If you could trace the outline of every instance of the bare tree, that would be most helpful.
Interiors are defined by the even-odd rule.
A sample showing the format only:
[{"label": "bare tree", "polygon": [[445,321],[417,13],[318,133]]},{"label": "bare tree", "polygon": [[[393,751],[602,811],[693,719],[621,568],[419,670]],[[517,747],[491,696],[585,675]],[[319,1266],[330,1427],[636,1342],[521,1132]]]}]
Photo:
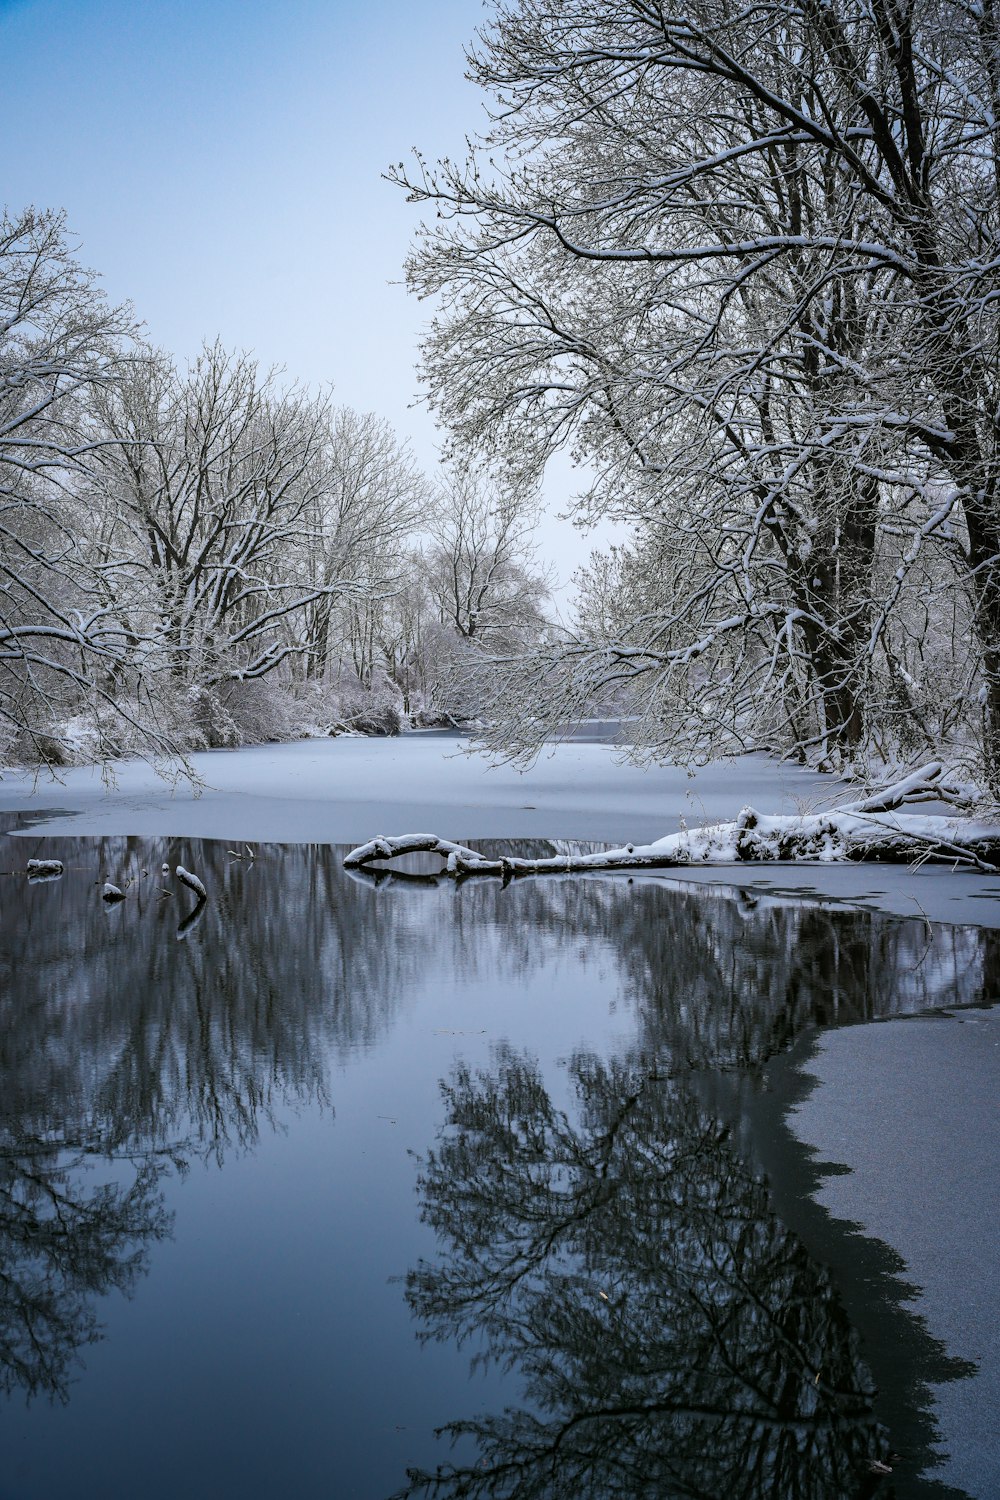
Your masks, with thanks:
[{"label": "bare tree", "polygon": [[[625,633],[616,665],[609,641],[570,642],[569,673],[587,654],[592,681],[609,670],[671,684],[677,705],[703,698],[706,747],[760,734],[762,704],[779,704],[787,738],[850,752],[862,737],[865,705],[906,686],[898,645],[913,636],[927,582],[953,618],[972,618],[988,777],[1000,781],[1000,516],[997,498],[997,342],[991,271],[999,249],[995,40],[988,13],[950,5],[789,2],[732,15],[706,0],[681,17],[645,0],[525,0],[499,9],[469,59],[473,75],[494,99],[493,126],[470,163],[395,175],[437,213],[409,267],[412,286],[443,301],[425,359],[439,412],[467,440],[504,446],[531,473],[566,442],[598,465],[589,505],[637,517],[679,587]],[[960,648],[953,675],[967,671]]]},{"label": "bare tree", "polygon": [[[398,440],[388,423],[374,415],[340,407],[332,413],[328,426],[323,487],[310,506],[310,534],[303,555],[304,575],[318,592],[305,611],[308,674],[315,678],[328,677],[345,658],[351,661],[361,682],[369,682],[376,667],[384,614],[400,586],[407,548],[427,500],[427,485],[407,447]],[[354,580],[350,593],[330,589],[342,577]]]},{"label": "bare tree", "polygon": [[87,519],[78,502],[78,486],[91,473],[98,451],[84,423],[84,400],[114,384],[138,357],[131,311],[108,306],[92,274],[79,265],[61,214],[31,210],[0,216],[0,579],[0,728],[8,742],[20,734],[45,758],[58,757],[57,722],[67,704],[86,696],[120,718],[132,712],[111,693],[108,682],[133,653],[128,634],[108,602],[107,582],[121,561],[109,555],[101,563],[86,560],[78,543]]},{"label": "bare tree", "polygon": [[534,538],[539,516],[534,487],[515,478],[490,481],[469,460],[452,465],[437,494],[428,522],[429,539],[422,560],[437,630],[427,633],[435,657],[432,696],[445,711],[465,718],[476,714],[490,690],[499,664],[541,638],[549,628],[543,607],[549,591],[549,576],[537,561]]},{"label": "bare tree", "polygon": [[430,542],[426,552],[428,580],[441,623],[449,627],[459,638],[488,646],[505,646],[522,635],[533,638],[545,624],[541,606],[548,592],[548,576],[537,562],[534,535],[539,520],[534,492],[517,483],[489,482],[469,464],[454,466],[439,489],[428,523]]},{"label": "bare tree", "polygon": [[217,345],[208,347],[184,376],[164,357],[149,360],[132,379],[103,394],[96,404],[98,428],[106,438],[98,481],[107,516],[102,545],[112,552],[126,552],[133,560],[131,611],[151,612],[171,673],[181,681],[209,684],[264,675],[305,644],[280,636],[279,623],[323,592],[345,588],[340,578],[301,586],[285,563],[292,548],[307,539],[310,507],[324,490],[327,411],[324,400],[276,389],[274,374],[262,375],[254,359],[230,356]]},{"label": "bare tree", "polygon": [[402,575],[390,597],[382,601],[375,637],[388,675],[401,692],[404,713],[434,712],[435,660],[435,646],[440,631],[426,574],[423,555],[418,548],[410,547],[401,558]]}]

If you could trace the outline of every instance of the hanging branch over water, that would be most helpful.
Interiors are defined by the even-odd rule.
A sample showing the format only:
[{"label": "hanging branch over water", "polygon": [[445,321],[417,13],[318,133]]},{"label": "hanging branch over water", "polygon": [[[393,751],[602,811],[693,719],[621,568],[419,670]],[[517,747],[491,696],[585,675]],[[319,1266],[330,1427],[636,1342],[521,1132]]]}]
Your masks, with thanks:
[{"label": "hanging branch over water", "polygon": [[961,790],[946,779],[943,766],[935,761],[866,799],[828,812],[790,815],[765,815],[745,806],[734,820],[697,829],[685,829],[646,845],[629,844],[597,853],[561,854],[539,858],[488,858],[473,849],[432,834],[381,835],[350,851],[343,863],[351,870],[421,852],[441,855],[446,873],[456,878],[473,875],[500,876],[505,882],[519,875],[641,868],[667,868],[703,864],[805,862],[952,863],[992,873],[1000,871],[1000,824],[959,816],[909,814],[896,811],[904,805],[931,801],[956,803],[961,800]]}]

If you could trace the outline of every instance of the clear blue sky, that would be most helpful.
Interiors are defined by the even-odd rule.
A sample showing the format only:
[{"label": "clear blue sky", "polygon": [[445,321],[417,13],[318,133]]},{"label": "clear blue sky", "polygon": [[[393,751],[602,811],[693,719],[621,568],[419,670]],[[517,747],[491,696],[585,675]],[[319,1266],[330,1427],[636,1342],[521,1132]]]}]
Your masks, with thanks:
[{"label": "clear blue sky", "polygon": [[480,117],[478,98],[463,77],[462,47],[482,16],[476,0],[382,1],[374,6],[305,0],[0,0],[0,48],[4,57],[4,199],[11,205],[64,206],[86,261],[101,272],[111,298],[130,298],[154,340],[182,357],[196,352],[204,336],[249,349],[310,382],[334,380],[340,399],[364,407],[404,407],[413,392],[412,345],[423,310],[395,286],[414,224],[414,209],[379,174],[418,143],[432,152],[454,148]]},{"label": "clear blue sky", "polygon": [[[313,385],[333,381],[338,401],[388,417],[428,468],[434,463],[434,430],[426,412],[407,410],[418,391],[414,367],[419,328],[429,311],[398,286],[417,211],[380,174],[417,146],[428,156],[455,155],[484,119],[480,96],[465,79],[463,49],[485,17],[478,0],[140,0],[0,0],[0,50],[4,59],[4,201],[15,210],[28,203],[65,209],[84,261],[100,272],[112,300],[131,300],[153,341],[184,360],[215,336]],[[544,543],[564,579],[586,550],[568,529],[545,526]],[[553,490],[565,497],[569,480],[554,475]]]}]

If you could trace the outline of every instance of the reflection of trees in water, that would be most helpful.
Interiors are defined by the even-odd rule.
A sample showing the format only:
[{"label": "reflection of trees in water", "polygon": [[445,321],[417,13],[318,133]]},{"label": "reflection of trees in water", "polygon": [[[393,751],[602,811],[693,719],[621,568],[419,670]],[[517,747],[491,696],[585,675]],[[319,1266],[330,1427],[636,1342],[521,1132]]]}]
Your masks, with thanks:
[{"label": "reflection of trees in water", "polygon": [[[148,1245],[169,1232],[169,1216],[164,1209],[158,1180],[166,1164],[152,1157],[117,1162],[115,1175],[125,1181],[107,1180],[107,1170],[90,1145],[17,1135],[4,1120],[0,1150],[0,1391],[8,1394],[19,1386],[30,1396],[42,1393],[65,1399],[71,1370],[81,1348],[101,1337],[94,1301],[114,1289],[127,1294],[146,1267]],[[93,1173],[104,1167],[104,1180],[94,1182]]]},{"label": "reflection of trees in water", "polygon": [[[0,1384],[62,1392],[76,1352],[99,1332],[93,1306],[98,1295],[133,1284],[152,1242],[166,1232],[162,1174],[195,1153],[219,1158],[232,1146],[248,1148],[284,1105],[327,1101],[328,1057],[373,1044],[389,1030],[414,984],[450,970],[463,981],[513,982],[561,959],[605,966],[610,984],[636,1011],[643,1066],[577,1064],[581,1120],[559,1123],[532,1070],[508,1061],[502,1089],[466,1079],[468,1107],[517,1109],[543,1136],[576,1141],[562,1167],[578,1203],[587,1180],[596,1196],[584,1215],[598,1236],[596,1250],[559,1225],[552,1244],[576,1266],[551,1287],[567,1297],[546,1323],[543,1297],[515,1304],[534,1319],[530,1343],[509,1355],[541,1381],[550,1339],[554,1393],[558,1368],[571,1368],[611,1400],[611,1348],[622,1367],[635,1353],[613,1281],[637,1281],[627,1307],[652,1328],[655,1278],[666,1274],[649,1219],[630,1271],[624,1209],[636,1183],[674,1236],[681,1221],[654,1182],[672,1150],[687,1204],[694,1203],[695,1139],[711,1162],[722,1225],[699,1220],[698,1243],[750,1270],[772,1264],[791,1286],[780,1232],[729,1147],[679,1083],[642,1083],[643,1070],[676,1077],[688,1066],[747,1064],[785,1045],[800,1027],[977,999],[998,973],[996,933],[935,928],[869,913],[738,897],[731,892],[601,878],[420,888],[390,878],[372,889],[344,875],[337,848],[261,846],[255,863],[232,860],[223,844],[109,839],[97,843],[46,838],[40,852],[66,861],[64,878],[36,888],[0,879],[0,1302]],[[469,1157],[461,1190],[473,1204],[481,1174],[480,1222],[525,1175],[524,1161],[512,1156],[506,1185],[485,1149]],[[158,875],[163,859],[196,869],[212,892],[201,921],[178,942],[177,932],[193,902]],[[609,1162],[587,1174],[577,1157],[595,1144],[617,1109],[634,1164],[611,1141]],[[560,1320],[578,1341],[584,1309],[607,1351],[562,1354]],[[121,907],[104,909],[96,881],[137,875]],[[596,1268],[608,1277],[608,1305],[570,1299]],[[526,1177],[557,1205],[560,1187],[541,1157]],[[520,1278],[518,1298],[559,1269],[553,1260]],[[561,1439],[560,1454],[595,1430],[593,1415]],[[797,1392],[805,1369],[793,1363],[789,1379]],[[489,1122],[498,1153],[509,1145]],[[427,1169],[430,1190],[445,1185]],[[732,1245],[742,1213],[744,1239]]]},{"label": "reflection of trees in water", "polygon": [[826,909],[815,904],[766,898],[749,905],[743,894],[686,890],[660,904],[671,911],[669,920],[645,920],[638,905],[620,929],[619,945],[648,1045],[667,1051],[676,1065],[748,1066],[788,1047],[802,1030],[820,1025],[849,1024],[946,1005],[977,1003],[1000,970],[998,933],[971,928],[956,928],[864,910]]},{"label": "reflection of trees in water", "polygon": [[[259,848],[256,864],[232,860],[223,844],[110,839],[87,845],[47,839],[45,849],[65,859],[68,872],[58,884],[20,890],[3,914],[6,937],[0,963],[0,1081],[5,1089],[2,1110],[43,1128],[54,1112],[71,1127],[75,1121],[113,1146],[167,1144],[181,1138],[208,1152],[251,1143],[280,1102],[325,1101],[327,1055],[372,1044],[390,1028],[413,970],[427,967],[437,942],[417,904],[377,901],[343,876],[337,852],[327,847]],[[163,858],[192,866],[212,892],[200,925],[179,942],[175,935],[194,899],[158,873]],[[143,870],[120,907],[104,909],[93,883],[101,874]]]},{"label": "reflection of trees in water", "polygon": [[[433,935],[422,938],[423,914],[392,903],[372,912],[367,894],[343,879],[335,850],[300,848],[259,851],[256,866],[231,860],[224,845],[155,844],[130,838],[83,843],[46,839],[45,850],[67,862],[63,880],[39,887],[1,882],[0,1009],[0,1390],[62,1395],[82,1347],[101,1336],[96,1301],[114,1289],[127,1293],[145,1269],[149,1245],[169,1231],[162,1176],[196,1153],[220,1158],[228,1146],[250,1147],[281,1103],[326,1102],[328,1054],[370,1044],[392,1024],[417,949],[432,947]],[[164,858],[196,868],[213,892],[200,924],[176,940],[193,900],[158,874]],[[96,882],[109,874],[123,882],[129,872],[136,876],[121,907],[105,909]]]},{"label": "reflection of trees in water", "polygon": [[867,1375],[846,1317],[827,1278],[769,1210],[767,1194],[684,1084],[650,1076],[645,1066],[578,1055],[569,1065],[577,1101],[573,1117],[555,1106],[532,1062],[501,1049],[491,1070],[474,1074],[460,1066],[444,1089],[448,1125],[423,1164],[419,1185],[423,1217],[440,1237],[441,1260],[420,1265],[407,1277],[407,1298],[426,1338],[480,1340],[479,1358],[512,1367],[524,1381],[525,1407],[451,1423],[444,1429],[452,1438],[473,1437],[479,1454],[467,1464],[445,1465],[434,1475],[413,1471],[408,1494],[583,1500],[587,1497],[740,1496],[808,1500],[856,1494],[879,1443]]},{"label": "reflection of trees in water", "polygon": [[[836,1497],[870,1494],[880,1481],[866,1471],[880,1446],[865,1369],[830,1281],[775,1217],[767,1196],[709,1107],[691,1070],[753,1067],[787,1046],[805,1029],[981,1001],[995,995],[1000,945],[996,932],[940,926],[811,901],[789,902],[734,890],[578,880],[519,882],[505,891],[476,884],[447,894],[469,919],[502,922],[522,937],[504,950],[512,968],[538,962],[538,931],[572,934],[583,962],[607,963],[638,1021],[637,1045],[629,1063],[575,1059],[576,1122],[557,1111],[535,1067],[504,1053],[488,1074],[457,1073],[445,1090],[449,1128],[419,1180],[425,1218],[439,1235],[441,1260],[410,1273],[406,1293],[426,1337],[485,1340],[483,1356],[518,1371],[525,1388],[525,1409],[450,1423],[444,1432],[478,1443],[475,1461],[412,1477],[409,1494],[497,1497],[655,1496]],[[891,1331],[912,1357],[906,1430],[911,1472],[934,1461],[927,1383],[969,1372],[948,1359],[899,1301],[896,1284],[883,1288],[898,1320]],[[945,1494],[932,1480],[919,1480],[920,1494]]]},{"label": "reflection of trees in water", "polygon": [[[427,890],[390,880],[374,891],[344,875],[337,848],[262,846],[255,865],[231,859],[224,844],[109,839],[88,844],[46,838],[44,852],[63,856],[69,868],[61,881],[32,889],[0,882],[5,941],[0,956],[0,1070],[5,1110],[43,1130],[53,1108],[69,1125],[78,1120],[115,1145],[196,1137],[207,1151],[250,1140],[280,1100],[324,1099],[326,1054],[370,1045],[390,1029],[407,989],[449,967],[466,982],[483,975],[515,980],[570,951],[575,962],[604,964],[612,987],[635,1009],[644,1045],[672,1067],[751,1063],[787,1045],[802,1027],[977,1000],[999,973],[996,933],[943,927],[868,912],[741,896],[732,891],[605,878],[478,883]],[[213,893],[198,927],[178,943],[175,932],[191,904],[184,891],[162,898],[159,868],[164,858],[198,869]],[[104,910],[92,880],[143,869],[121,907]]]},{"label": "reflection of trees in water", "polygon": [[[576,942],[580,962],[614,959],[613,982],[636,1013],[643,1048],[660,1055],[668,1067],[749,1067],[788,1047],[803,1030],[829,1024],[850,1024],[949,1005],[977,1004],[1000,990],[1000,933],[987,929],[950,926],[811,900],[769,896],[714,885],[678,886],[659,880],[629,882],[619,877],[552,877],[517,881],[502,892],[497,883],[473,882],[437,893],[449,899],[436,908],[435,918],[444,929],[448,906],[455,907],[454,929],[502,923],[506,973],[524,971],[539,962],[538,931],[563,933],[563,941]],[[484,853],[504,852],[512,846],[484,847]]]}]

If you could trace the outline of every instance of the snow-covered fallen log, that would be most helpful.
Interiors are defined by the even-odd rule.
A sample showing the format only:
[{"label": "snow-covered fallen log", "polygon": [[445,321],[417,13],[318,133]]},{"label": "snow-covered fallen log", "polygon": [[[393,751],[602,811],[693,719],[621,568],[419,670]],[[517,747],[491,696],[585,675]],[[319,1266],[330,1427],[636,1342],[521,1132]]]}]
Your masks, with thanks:
[{"label": "snow-covered fallen log", "polygon": [[472,849],[431,834],[419,833],[401,836],[387,837],[381,835],[351,851],[345,858],[345,866],[349,868],[358,867],[374,861],[391,859],[408,854],[429,852],[442,855],[449,863],[452,857],[469,863],[482,862],[482,856]]},{"label": "snow-covered fallen log", "polygon": [[768,862],[824,862],[863,861],[894,863],[930,861],[969,865],[982,870],[1000,871],[1000,825],[949,816],[843,810],[801,815],[764,815],[745,807],[734,821],[682,831],[645,845],[629,844],[599,853],[563,854],[540,858],[486,858],[477,851],[430,834],[378,837],[351,851],[344,860],[347,868],[358,868],[416,853],[436,853],[443,858],[445,871],[452,876],[493,875],[506,879],[525,874]]},{"label": "snow-covered fallen log", "polygon": [[899,810],[906,805],[933,801],[968,805],[967,791],[949,780],[941,762],[930,762],[862,800],[821,813],[766,815],[746,806],[733,821],[685,830],[645,845],[630,844],[600,852],[562,854],[538,858],[501,857],[493,860],[470,848],[432,834],[422,833],[391,837],[380,835],[348,853],[344,866],[356,870],[421,852],[441,855],[447,875],[495,875],[507,880],[517,875],[640,868],[668,868],[703,864],[849,862],[911,863],[928,861],[966,865],[989,872],[1000,871],[1000,823],[953,815],[912,814]]},{"label": "snow-covered fallen log", "polygon": [[29,881],[38,881],[59,878],[63,873],[64,867],[62,861],[58,860],[28,859],[27,864],[27,872]]}]

